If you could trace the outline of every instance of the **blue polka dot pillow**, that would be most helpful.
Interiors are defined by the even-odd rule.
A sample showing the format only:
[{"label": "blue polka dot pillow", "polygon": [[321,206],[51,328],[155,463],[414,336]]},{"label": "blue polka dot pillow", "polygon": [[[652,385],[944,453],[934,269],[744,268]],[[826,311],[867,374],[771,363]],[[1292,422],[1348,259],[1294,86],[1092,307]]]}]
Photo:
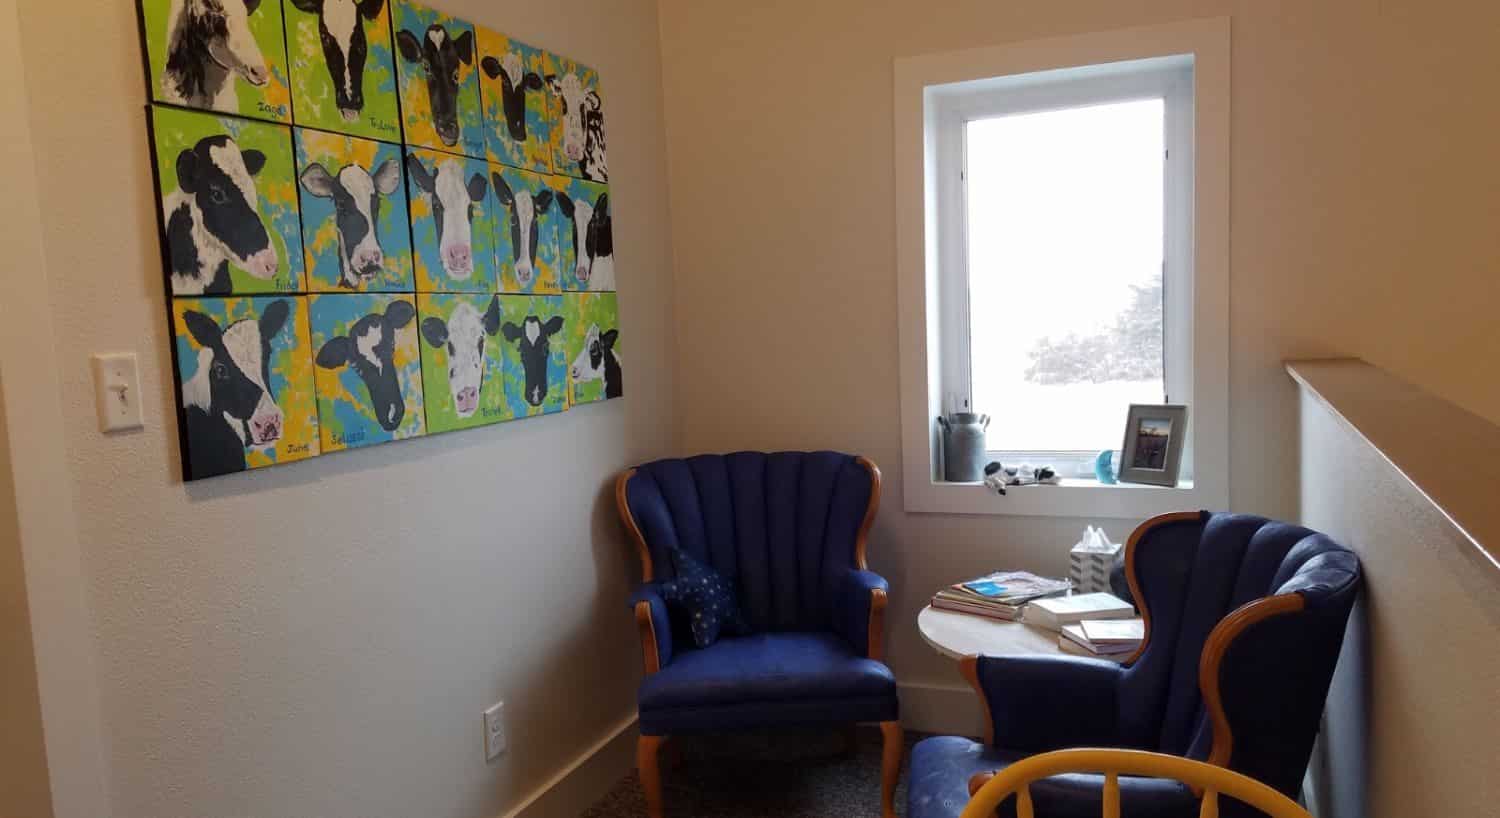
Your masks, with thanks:
[{"label": "blue polka dot pillow", "polygon": [[697,648],[707,648],[716,642],[721,634],[733,635],[745,633],[749,630],[738,608],[733,582],[679,549],[674,547],[671,552],[676,568],[676,578],[662,583],[659,590],[671,613],[686,618]]}]

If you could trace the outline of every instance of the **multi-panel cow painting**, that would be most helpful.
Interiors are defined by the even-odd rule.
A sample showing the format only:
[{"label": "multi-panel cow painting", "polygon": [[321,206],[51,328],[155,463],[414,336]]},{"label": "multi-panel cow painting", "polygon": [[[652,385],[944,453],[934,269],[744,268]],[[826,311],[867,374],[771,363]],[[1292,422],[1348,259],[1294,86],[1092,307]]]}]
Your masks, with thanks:
[{"label": "multi-panel cow painting", "polygon": [[296,161],[302,230],[309,289],[316,292],[412,292],[413,272],[406,187],[403,183],[402,150],[398,145],[295,127]]},{"label": "multi-panel cow painting", "polygon": [[497,206],[494,220],[496,253],[500,276],[500,291],[508,293],[560,293],[557,274],[559,210],[552,184],[553,178],[493,163],[489,168],[492,187]]},{"label": "multi-panel cow painting", "polygon": [[548,89],[549,111],[553,125],[551,131],[553,172],[597,182],[609,182],[606,148],[604,107],[598,72],[571,59],[548,52],[546,82]]},{"label": "multi-panel cow painting", "polygon": [[362,137],[396,142],[401,138],[395,67],[387,0],[289,0],[284,7],[293,117],[296,124]]},{"label": "multi-panel cow painting", "polygon": [[495,292],[497,279],[494,235],[496,214],[490,186],[489,167],[486,161],[427,150],[407,148],[405,161],[412,241],[417,290],[424,292]]},{"label": "multi-panel cow painting", "polygon": [[567,409],[566,315],[562,296],[501,295],[501,322],[499,335],[503,377],[503,395],[509,415],[518,419]]},{"label": "multi-panel cow painting", "polygon": [[565,329],[569,367],[569,404],[577,405],[623,396],[622,365],[620,350],[617,296],[611,292],[565,293]]},{"label": "multi-panel cow painting", "polygon": [[175,105],[280,122],[290,122],[291,109],[281,3],[276,0],[139,0],[147,55],[151,99]]},{"label": "multi-panel cow painting", "polygon": [[417,296],[424,399],[428,432],[436,433],[496,423],[511,418],[504,400],[501,356],[500,351],[501,309],[498,295],[451,294],[423,294]]},{"label": "multi-panel cow painting", "polygon": [[490,162],[542,173],[551,171],[551,128],[545,80],[546,59],[543,51],[488,28],[477,26],[476,31],[480,57],[479,79],[484,118],[487,157]]},{"label": "multi-panel cow painting", "polygon": [[612,214],[608,186],[570,177],[552,177],[557,189],[557,208],[561,217],[558,224],[559,276],[563,290],[590,291],[615,291],[616,285],[613,252]]},{"label": "multi-panel cow painting", "polygon": [[168,281],[173,296],[296,292],[304,290],[304,263],[290,131],[287,126],[157,106],[151,112]]},{"label": "multi-panel cow painting", "polygon": [[185,473],[189,479],[198,479],[309,458],[320,453],[306,297],[298,296],[248,297],[175,299],[172,304],[176,364],[181,406],[179,421],[185,448]]},{"label": "multi-panel cow painting", "polygon": [[310,311],[321,450],[328,452],[424,435],[425,425],[416,304],[413,295],[339,293],[311,295]]},{"label": "multi-panel cow painting", "polygon": [[598,74],[583,64],[409,0],[138,0],[148,77],[148,109],[179,399],[183,478],[194,480],[290,462],[341,450],[557,412],[623,394],[603,107]]},{"label": "multi-panel cow painting", "polygon": [[403,118],[404,140],[407,144],[458,153],[477,158],[484,158],[484,133],[478,83],[478,57],[473,25],[409,0],[392,0],[394,38],[397,54],[400,101]]}]

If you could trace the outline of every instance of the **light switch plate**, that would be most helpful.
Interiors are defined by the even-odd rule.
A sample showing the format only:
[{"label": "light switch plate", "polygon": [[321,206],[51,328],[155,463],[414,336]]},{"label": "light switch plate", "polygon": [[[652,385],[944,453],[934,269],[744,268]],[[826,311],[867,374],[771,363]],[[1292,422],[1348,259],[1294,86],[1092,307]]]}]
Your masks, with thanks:
[{"label": "light switch plate", "polygon": [[504,702],[499,702],[484,711],[486,761],[493,761],[507,751],[507,739],[504,722]]},{"label": "light switch plate", "polygon": [[142,428],[143,420],[136,356],[133,352],[94,354],[92,360],[96,397],[96,407],[101,431],[108,432]]}]

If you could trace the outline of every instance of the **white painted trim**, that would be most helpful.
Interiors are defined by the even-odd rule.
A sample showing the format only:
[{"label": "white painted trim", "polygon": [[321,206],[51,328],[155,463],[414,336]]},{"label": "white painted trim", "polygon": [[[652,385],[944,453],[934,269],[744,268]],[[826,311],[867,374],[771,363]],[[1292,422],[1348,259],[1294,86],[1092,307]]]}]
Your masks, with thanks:
[{"label": "white painted trim", "polygon": [[636,715],[630,715],[524,799],[518,806],[503,814],[502,818],[575,818],[595,803],[634,768],[638,734]]},{"label": "white painted trim", "polygon": [[[917,512],[1142,518],[1166,510],[1227,507],[1229,494],[1228,381],[1229,353],[1230,19],[1214,18],[993,46],[941,54],[900,58],[895,61],[894,135],[899,357],[901,392],[904,510]],[[972,485],[951,486],[934,481],[937,439],[932,419],[941,409],[937,331],[937,190],[925,168],[936,162],[934,105],[928,104],[932,86],[1021,74],[1187,54],[1194,55],[1194,248],[1192,447],[1194,465],[1193,486],[1167,489],[1098,486],[1012,492],[1003,499]]]},{"label": "white painted trim", "polygon": [[977,694],[969,686],[926,684],[898,684],[902,724],[905,729],[939,735],[980,736],[983,731],[983,711]]},{"label": "white painted trim", "polygon": [[7,249],[7,292],[0,300],[0,371],[4,371],[5,414],[11,427],[0,431],[9,437],[19,535],[25,578],[54,818],[95,818],[112,814],[94,639],[69,471],[58,371],[67,363],[57,359],[49,277],[37,205],[39,195],[16,1],[0,0],[0,103],[0,115],[15,125],[0,147],[0,173],[7,181],[7,195],[0,216],[0,241]]}]

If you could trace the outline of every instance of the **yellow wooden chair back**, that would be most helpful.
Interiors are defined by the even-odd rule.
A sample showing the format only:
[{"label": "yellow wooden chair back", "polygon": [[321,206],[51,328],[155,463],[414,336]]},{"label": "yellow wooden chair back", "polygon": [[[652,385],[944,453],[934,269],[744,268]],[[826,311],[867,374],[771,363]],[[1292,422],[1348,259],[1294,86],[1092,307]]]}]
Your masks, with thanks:
[{"label": "yellow wooden chair back", "polygon": [[1102,818],[1120,818],[1120,774],[1178,780],[1190,786],[1195,793],[1201,792],[1200,818],[1218,818],[1220,794],[1230,796],[1259,810],[1272,818],[1311,818],[1310,814],[1293,801],[1274,789],[1254,779],[1221,767],[1175,756],[1145,751],[1117,749],[1065,749],[1041,754],[1018,761],[997,773],[974,794],[959,818],[990,818],[1000,803],[1012,794],[1016,795],[1016,818],[1035,818],[1029,788],[1030,782],[1065,773],[1101,773],[1105,776]]}]

